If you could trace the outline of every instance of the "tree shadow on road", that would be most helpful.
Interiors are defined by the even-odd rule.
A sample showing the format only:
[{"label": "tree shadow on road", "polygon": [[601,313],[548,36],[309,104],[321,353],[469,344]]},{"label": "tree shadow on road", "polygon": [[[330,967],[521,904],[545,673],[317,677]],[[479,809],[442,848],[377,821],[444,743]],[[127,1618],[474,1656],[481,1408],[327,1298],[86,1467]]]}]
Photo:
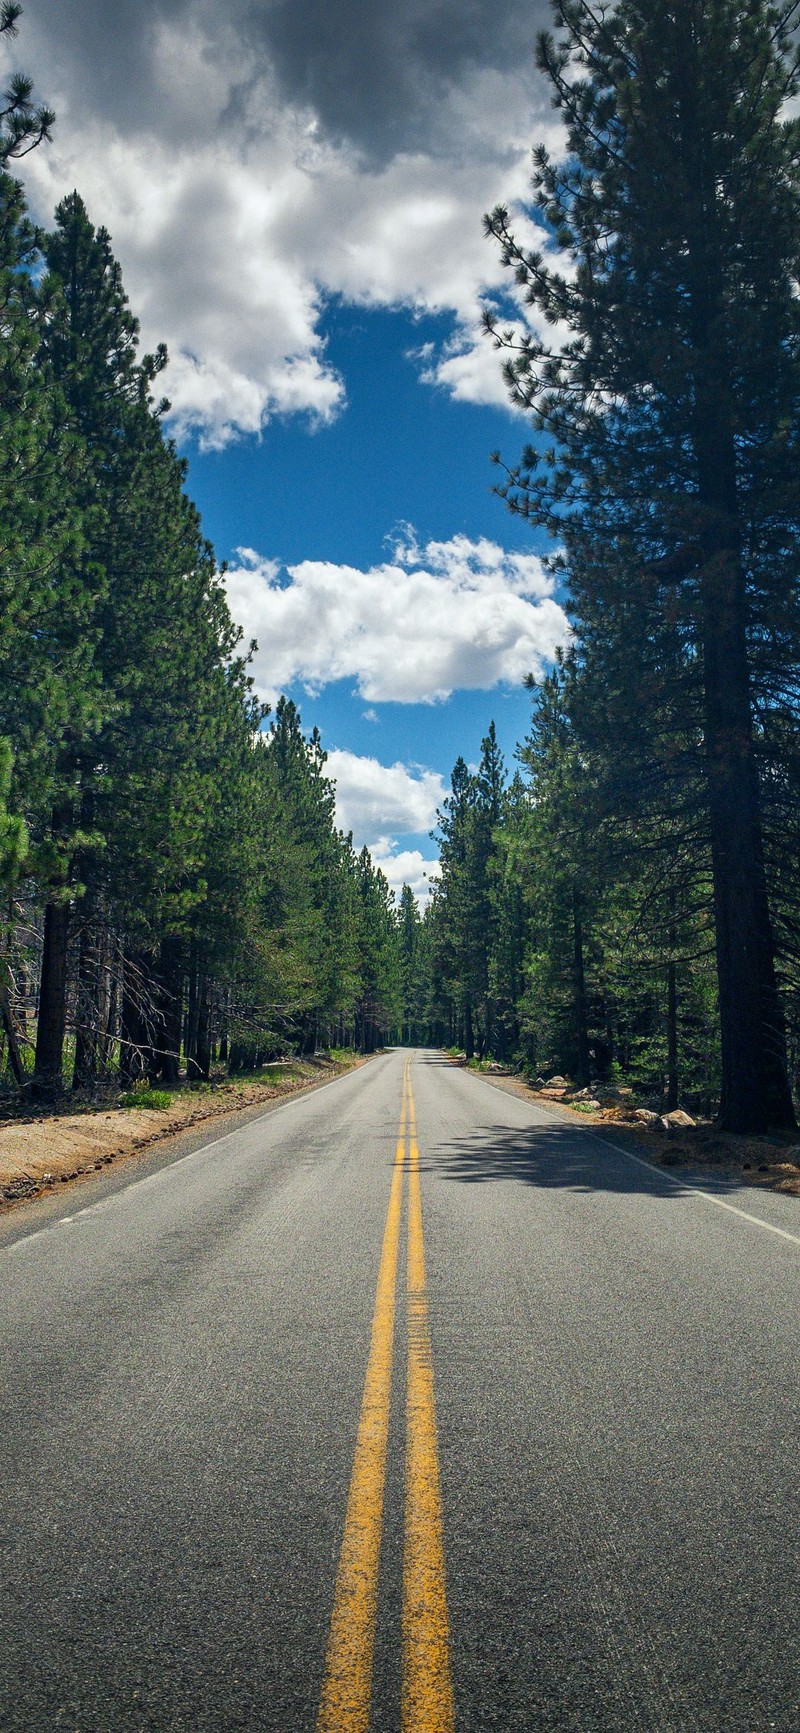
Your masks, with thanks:
[{"label": "tree shadow on road", "polygon": [[585,1193],[597,1191],[640,1193],[674,1199],[687,1189],[677,1175],[668,1176],[639,1163],[582,1128],[552,1123],[521,1129],[500,1125],[485,1125],[466,1136],[421,1151],[421,1168],[442,1177],[470,1184],[507,1181],[543,1188],[563,1188]]}]

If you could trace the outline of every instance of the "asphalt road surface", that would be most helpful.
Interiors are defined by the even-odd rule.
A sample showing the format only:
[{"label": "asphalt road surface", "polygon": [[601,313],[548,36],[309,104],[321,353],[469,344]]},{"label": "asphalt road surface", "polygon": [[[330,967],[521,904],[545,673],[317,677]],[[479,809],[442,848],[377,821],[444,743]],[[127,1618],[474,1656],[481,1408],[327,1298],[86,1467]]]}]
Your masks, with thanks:
[{"label": "asphalt road surface", "polygon": [[675,1183],[586,1130],[455,1069],[436,1054],[396,1051],[181,1158],[12,1213],[2,1251],[0,1728],[18,1733],[268,1733],[477,1733],[524,1730],[796,1733],[800,1727],[798,1421],[800,1204],[777,1195]]}]

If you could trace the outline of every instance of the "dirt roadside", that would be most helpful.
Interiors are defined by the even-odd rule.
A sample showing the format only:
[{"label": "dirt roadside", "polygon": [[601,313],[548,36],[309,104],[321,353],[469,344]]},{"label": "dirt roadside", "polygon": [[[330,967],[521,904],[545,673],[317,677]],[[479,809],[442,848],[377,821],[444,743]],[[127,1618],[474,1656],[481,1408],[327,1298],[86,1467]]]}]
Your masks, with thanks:
[{"label": "dirt roadside", "polygon": [[613,1133],[614,1139],[659,1166],[670,1169],[707,1167],[735,1179],[740,1183],[800,1197],[800,1139],[797,1132],[755,1137],[722,1132],[706,1121],[667,1131],[658,1124],[644,1128],[634,1117],[635,1109],[622,1102],[603,1098],[602,1090],[598,1092],[599,1105],[591,1109],[569,1099],[576,1094],[567,1086],[535,1088],[513,1074],[480,1069],[473,1074],[522,1099],[545,1106],[572,1122]]},{"label": "dirt roadside", "polygon": [[213,1119],[234,1118],[238,1113],[312,1089],[366,1062],[358,1057],[350,1063],[328,1060],[285,1063],[280,1075],[270,1080],[267,1067],[262,1078],[241,1081],[225,1080],[199,1091],[189,1088],[175,1093],[169,1107],[128,1108],[110,1107],[26,1117],[0,1123],[0,1213],[26,1200],[58,1190],[70,1182],[121,1161],[151,1145]]}]

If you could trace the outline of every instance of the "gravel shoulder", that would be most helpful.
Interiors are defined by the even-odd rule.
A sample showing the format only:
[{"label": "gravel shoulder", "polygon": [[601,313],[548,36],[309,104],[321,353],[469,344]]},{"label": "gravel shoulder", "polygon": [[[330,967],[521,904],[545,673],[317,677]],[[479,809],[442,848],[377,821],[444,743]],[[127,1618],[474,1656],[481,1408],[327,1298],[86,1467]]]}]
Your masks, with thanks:
[{"label": "gravel shoulder", "polygon": [[[800,1144],[797,1133],[771,1136],[741,1136],[720,1131],[708,1121],[667,1132],[658,1124],[644,1128],[634,1119],[634,1109],[622,1102],[601,1099],[600,1106],[589,1110],[578,1101],[572,1104],[570,1087],[534,1088],[515,1075],[484,1069],[474,1072],[492,1085],[523,1100],[548,1107],[565,1121],[599,1129],[626,1148],[665,1169],[704,1170],[719,1177],[726,1176],[742,1184],[800,1197]],[[451,1063],[466,1069],[456,1058]]]},{"label": "gravel shoulder", "polygon": [[359,1057],[350,1062],[327,1060],[285,1062],[278,1068],[281,1074],[270,1079],[268,1066],[259,1078],[221,1081],[199,1090],[190,1087],[176,1091],[168,1108],[84,1107],[81,1111],[47,1113],[0,1123],[0,1213],[41,1195],[60,1191],[64,1185],[125,1160],[155,1144],[210,1121],[230,1120],[234,1126],[242,1115],[312,1089],[364,1063]]}]

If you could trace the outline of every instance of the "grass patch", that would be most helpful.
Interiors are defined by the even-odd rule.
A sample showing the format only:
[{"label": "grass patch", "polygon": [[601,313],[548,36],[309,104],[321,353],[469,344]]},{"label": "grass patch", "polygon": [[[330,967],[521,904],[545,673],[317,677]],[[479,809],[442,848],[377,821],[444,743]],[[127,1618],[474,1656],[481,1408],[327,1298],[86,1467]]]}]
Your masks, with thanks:
[{"label": "grass patch", "polygon": [[126,1092],[119,1097],[119,1106],[128,1109],[142,1108],[147,1109],[168,1109],[172,1104],[172,1094],[166,1091],[157,1089],[146,1088]]},{"label": "grass patch", "polygon": [[313,1075],[313,1068],[298,1060],[283,1062],[271,1062],[256,1069],[232,1073],[218,1087],[240,1089],[253,1085],[271,1085],[285,1080],[302,1078]]}]

